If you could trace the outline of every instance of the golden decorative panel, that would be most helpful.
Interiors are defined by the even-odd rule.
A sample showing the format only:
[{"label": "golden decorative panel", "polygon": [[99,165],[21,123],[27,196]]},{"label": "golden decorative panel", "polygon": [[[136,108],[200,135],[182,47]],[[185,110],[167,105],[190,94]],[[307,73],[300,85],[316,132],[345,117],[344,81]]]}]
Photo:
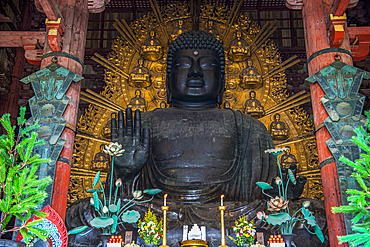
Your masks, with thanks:
[{"label": "golden decorative panel", "polygon": [[[187,30],[192,30],[194,19],[199,20],[199,30],[203,30],[213,33],[223,44],[226,57],[226,87],[221,108],[229,108],[246,112],[261,121],[272,134],[276,147],[290,146],[290,155],[294,155],[289,160],[298,164],[298,174],[308,174],[308,180],[304,193],[305,197],[322,199],[322,188],[318,160],[317,149],[311,120],[305,111],[299,107],[302,98],[308,103],[309,95],[300,94],[288,98],[286,87],[286,77],[284,70],[287,62],[282,62],[276,46],[268,37],[275,30],[271,23],[262,28],[241,13],[232,12],[230,8],[220,3],[207,3],[201,6],[199,18],[194,18],[188,13],[192,13],[188,2],[178,2],[166,6],[160,10],[161,17],[151,12],[134,21],[129,25],[123,21],[116,20],[115,28],[120,32],[121,36],[116,39],[106,60],[98,60],[107,67],[105,74],[106,87],[99,95],[107,102],[112,102],[110,107],[95,103],[90,105],[77,124],[78,130],[86,135],[76,135],[68,203],[86,197],[85,188],[89,188],[97,167],[104,167],[108,160],[101,154],[100,145],[105,142],[109,141],[111,114],[129,106],[142,111],[150,111],[156,108],[168,107],[166,99],[166,58],[169,45],[176,36]],[[143,45],[146,50],[141,50]],[[297,63],[293,61],[290,65]]]}]

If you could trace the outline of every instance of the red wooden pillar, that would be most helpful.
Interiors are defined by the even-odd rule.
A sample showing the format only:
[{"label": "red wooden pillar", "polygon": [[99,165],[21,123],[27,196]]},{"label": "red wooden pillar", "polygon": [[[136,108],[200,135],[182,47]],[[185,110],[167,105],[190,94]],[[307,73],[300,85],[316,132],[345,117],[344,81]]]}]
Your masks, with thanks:
[{"label": "red wooden pillar", "polygon": [[[321,170],[323,189],[328,226],[329,230],[330,246],[348,246],[348,244],[338,244],[337,235],[346,235],[343,214],[332,214],[331,207],[341,205],[341,200],[336,165],[331,158],[332,156],[325,142],[331,138],[327,128],[319,126],[328,116],[320,100],[325,95],[318,82],[310,84],[315,127],[319,129],[316,133],[316,137],[320,164],[330,163],[323,166]],[[341,56],[341,61],[346,63],[352,65],[352,59],[350,55],[340,52],[331,52],[320,55],[316,52],[321,51],[330,47],[330,43],[327,30],[326,21],[329,17],[329,13],[325,12],[325,8],[323,0],[303,0],[303,6],[302,10],[305,33],[305,37],[307,57],[309,62],[308,67],[309,75],[312,75],[335,61],[334,56],[337,54]],[[349,50],[349,39],[347,35],[344,40],[340,48]]]},{"label": "red wooden pillar", "polygon": [[[53,57],[58,57],[58,64],[77,74],[82,75],[83,69],[82,63],[84,59],[85,46],[88,20],[88,0],[64,0],[62,1],[57,1],[60,12],[64,18],[65,27],[63,36],[61,37],[62,49],[60,53],[53,52],[48,44],[48,39],[45,39],[45,43],[44,54],[41,66],[43,68],[50,64]],[[64,220],[65,218],[68,192],[72,159],[75,135],[74,131],[76,126],[80,91],[80,82],[73,82],[66,94],[70,99],[69,103],[63,115],[67,121],[67,125],[61,136],[66,142],[64,147],[57,162],[56,167],[51,207],[55,209]]]}]

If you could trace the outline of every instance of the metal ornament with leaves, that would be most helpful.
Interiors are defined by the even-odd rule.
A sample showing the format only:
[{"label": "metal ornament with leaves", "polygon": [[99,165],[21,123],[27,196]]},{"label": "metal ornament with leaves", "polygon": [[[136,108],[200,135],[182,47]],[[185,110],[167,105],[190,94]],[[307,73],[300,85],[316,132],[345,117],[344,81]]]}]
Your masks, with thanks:
[{"label": "metal ornament with leaves", "polygon": [[[110,143],[109,146],[105,146],[104,152],[112,156],[111,176],[109,190],[109,197],[107,198],[100,180],[100,170],[95,176],[93,183],[93,189],[88,189],[87,192],[93,194],[93,196],[90,200],[91,206],[92,204],[99,215],[90,221],[91,226],[102,229],[104,233],[108,233],[112,234],[116,233],[118,224],[129,223],[136,223],[140,217],[140,213],[137,211],[128,209],[135,205],[151,201],[155,195],[163,191],[157,188],[144,190],[144,193],[152,196],[150,199],[142,201],[138,201],[143,198],[143,191],[135,191],[131,200],[124,205],[121,205],[121,198],[117,198],[118,189],[122,184],[122,180],[119,178],[115,183],[114,199],[112,198],[114,159],[115,156],[121,156],[125,151],[119,143]],[[89,226],[80,226],[69,231],[68,234],[79,234],[82,236],[88,234],[92,229],[83,233]],[[98,193],[103,193],[103,201],[99,199]],[[95,188],[99,182],[100,188]]]},{"label": "metal ornament with leaves", "polygon": [[[255,184],[262,189],[262,193],[270,198],[267,204],[268,210],[272,214],[267,215],[263,212],[257,212],[257,218],[269,224],[274,225],[279,225],[280,227],[281,233],[292,233],[294,225],[298,222],[301,222],[302,224],[310,234],[315,234],[319,238],[321,242],[324,242],[324,236],[320,228],[317,224],[312,212],[308,210],[310,203],[309,201],[305,201],[300,209],[298,210],[291,216],[289,211],[288,188],[290,182],[295,185],[297,182],[293,173],[291,169],[288,169],[288,178],[285,186],[284,184],[281,166],[280,167],[279,159],[277,159],[278,169],[279,167],[280,177],[275,178],[275,182],[278,187],[279,193],[279,197],[274,197],[264,192],[273,188],[270,184],[263,182],[258,182]],[[276,156],[280,155],[284,151],[289,148],[279,148],[275,149],[269,149],[264,152],[270,153]],[[314,232],[311,231],[308,226],[312,227],[314,230]]]}]

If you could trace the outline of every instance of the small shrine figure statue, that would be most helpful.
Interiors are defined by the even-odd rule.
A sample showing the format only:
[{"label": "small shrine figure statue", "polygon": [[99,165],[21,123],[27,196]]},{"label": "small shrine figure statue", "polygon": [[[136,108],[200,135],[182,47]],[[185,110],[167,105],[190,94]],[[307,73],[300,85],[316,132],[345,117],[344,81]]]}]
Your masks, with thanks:
[{"label": "small shrine figure statue", "polygon": [[251,115],[254,118],[258,118],[264,115],[265,113],[265,112],[259,100],[257,99],[256,98],[256,93],[255,91],[251,91],[250,94],[250,99],[247,100],[245,104],[245,108],[244,113]]},{"label": "small shrine figure statue", "polygon": [[213,20],[208,20],[206,24],[206,27],[208,28],[204,29],[204,32],[207,32],[213,34],[217,39],[221,41],[220,38],[220,36],[218,30],[214,27],[214,23]]},{"label": "small shrine figure statue", "polygon": [[162,101],[160,104],[160,108],[162,109],[167,108],[167,105],[165,101]]},{"label": "small shrine figure statue", "polygon": [[141,95],[141,90],[137,89],[135,92],[135,97],[134,97],[131,99],[129,104],[128,107],[132,108],[132,111],[134,111],[138,109],[141,112],[145,112],[146,110],[145,100]]},{"label": "small shrine figure statue", "polygon": [[286,125],[285,123],[280,120],[281,116],[278,113],[273,116],[274,120],[270,125],[270,133],[273,140],[284,140],[288,138],[289,134],[289,130]]},{"label": "small shrine figure statue", "polygon": [[291,154],[291,147],[289,146],[286,147],[288,148],[285,152],[281,157],[281,161],[280,162],[283,168],[288,168],[292,166],[290,165],[297,165],[298,163],[297,159],[296,159],[295,155]]},{"label": "small shrine figure statue", "polygon": [[262,77],[260,73],[258,71],[253,65],[253,63],[252,59],[248,59],[247,62],[247,67],[242,71],[241,80],[240,86],[245,89],[256,89],[262,87]]},{"label": "small shrine figure statue", "polygon": [[139,58],[138,61],[138,66],[134,67],[130,75],[129,80],[128,82],[130,86],[140,88],[148,87],[151,86],[152,83],[150,79],[150,76],[148,68],[144,67],[144,60],[143,58]]},{"label": "small shrine figure statue", "polygon": [[110,139],[111,137],[111,120],[108,120],[104,127],[103,128],[101,132],[101,135],[105,138]]},{"label": "small shrine figure statue", "polygon": [[178,27],[174,28],[171,34],[171,42],[175,40],[179,35],[187,31],[188,30],[183,27],[184,22],[182,19],[178,20]]},{"label": "small shrine figure statue", "polygon": [[95,159],[90,162],[92,163],[91,170],[96,171],[102,171],[107,172],[108,168],[110,164],[110,159],[109,155],[103,152],[103,150],[105,145],[101,143],[100,148],[100,152],[96,153],[94,158]]},{"label": "small shrine figure statue", "polygon": [[163,52],[161,44],[159,40],[155,38],[156,33],[155,30],[150,30],[149,33],[150,38],[144,41],[144,43],[142,47],[142,57],[147,60],[152,61],[156,61],[162,58],[163,54]]},{"label": "small shrine figure statue", "polygon": [[250,47],[246,41],[242,39],[242,31],[240,30],[239,29],[236,33],[236,39],[232,40],[230,43],[229,56],[230,60],[235,62],[239,62],[247,60],[248,57],[250,57]]}]

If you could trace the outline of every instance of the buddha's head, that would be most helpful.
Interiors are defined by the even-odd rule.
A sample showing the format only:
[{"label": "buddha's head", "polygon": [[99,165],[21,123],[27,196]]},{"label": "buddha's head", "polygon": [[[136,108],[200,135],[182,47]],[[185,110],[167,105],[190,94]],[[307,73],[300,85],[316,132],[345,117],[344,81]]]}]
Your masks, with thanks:
[{"label": "buddha's head", "polygon": [[242,32],[243,31],[239,30],[237,31],[236,32],[236,36],[239,40],[242,36]]},{"label": "buddha's head", "polygon": [[151,39],[152,37],[152,40],[155,36],[155,29],[154,31],[153,29],[149,31],[149,35]]},{"label": "buddha's head", "polygon": [[291,147],[290,146],[286,146],[287,150],[286,149],[286,154],[288,154],[289,155],[291,151]]},{"label": "buddha's head", "polygon": [[141,95],[141,90],[137,89],[135,92],[135,96],[138,97],[142,96]]},{"label": "buddha's head", "polygon": [[207,24],[208,24],[208,28],[213,28],[213,21],[211,20],[209,20]]},{"label": "buddha's head", "polygon": [[142,66],[143,68],[144,60],[143,58],[139,58],[138,60],[138,64],[141,68]]},{"label": "buddha's head", "polygon": [[250,93],[250,97],[251,99],[255,99],[256,95],[256,92],[255,91],[251,91]]},{"label": "buddha's head", "polygon": [[181,27],[183,26],[183,20],[181,18],[178,22],[178,26]]},{"label": "buddha's head", "polygon": [[252,59],[248,59],[247,62],[248,67],[252,67],[253,65],[253,60]]},{"label": "buddha's head", "polygon": [[190,31],[179,35],[175,41],[171,45],[168,52],[167,61],[166,83],[167,89],[168,103],[175,105],[179,102],[188,106],[192,106],[208,104],[222,104],[222,95],[224,91],[225,83],[225,57],[223,47],[219,40],[217,40],[213,34],[201,31]]},{"label": "buddha's head", "polygon": [[279,115],[278,113],[274,115],[275,122],[276,121],[280,121],[280,113]]}]

